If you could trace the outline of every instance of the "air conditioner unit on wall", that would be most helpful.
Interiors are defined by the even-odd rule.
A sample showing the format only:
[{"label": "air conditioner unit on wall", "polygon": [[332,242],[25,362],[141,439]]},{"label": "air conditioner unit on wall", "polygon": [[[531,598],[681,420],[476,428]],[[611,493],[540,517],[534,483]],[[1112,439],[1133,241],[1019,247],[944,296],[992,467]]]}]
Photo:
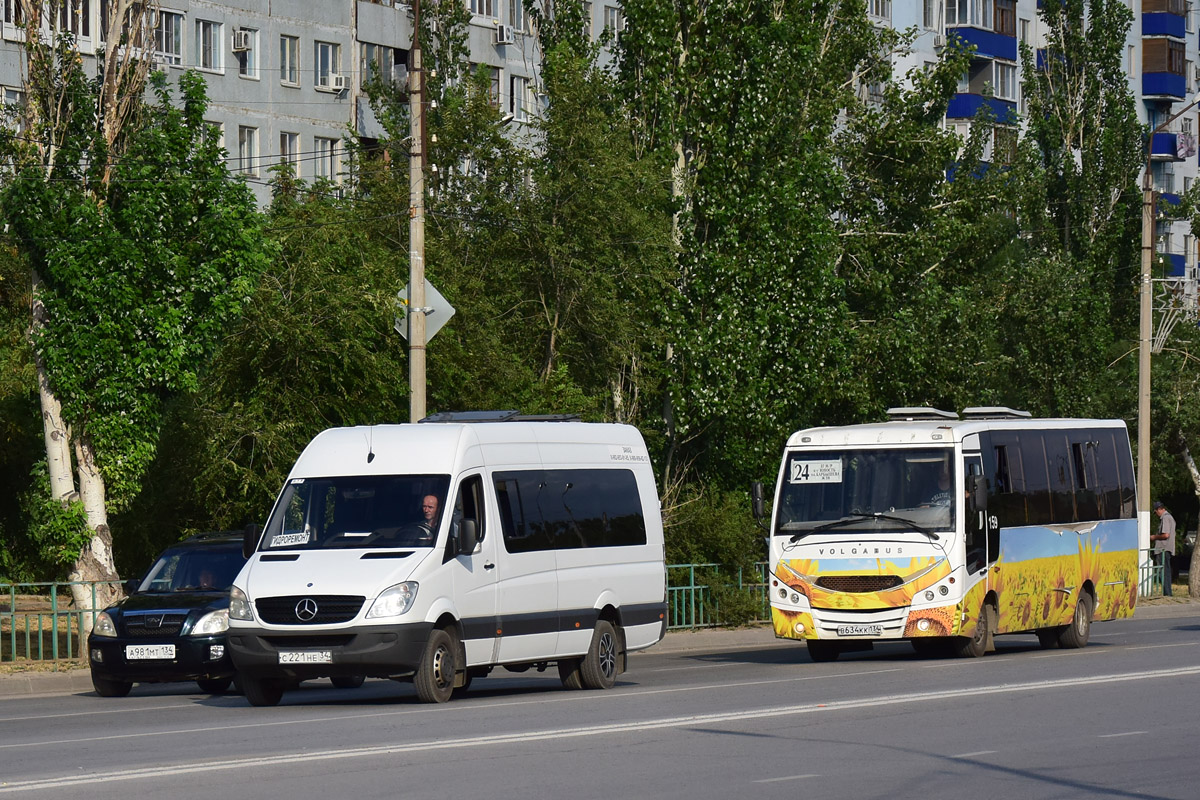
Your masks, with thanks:
[{"label": "air conditioner unit on wall", "polygon": [[335,91],[341,91],[347,89],[347,81],[345,75],[335,73],[330,75],[330,88]]},{"label": "air conditioner unit on wall", "polygon": [[496,30],[496,45],[512,45],[515,41],[514,31],[511,25],[502,24],[498,24]]},{"label": "air conditioner unit on wall", "polygon": [[946,44],[946,35],[943,33],[934,33],[934,48],[944,48]]},{"label": "air conditioner unit on wall", "polygon": [[234,30],[232,48],[234,52],[239,52],[251,50],[252,40],[252,32],[247,30]]}]

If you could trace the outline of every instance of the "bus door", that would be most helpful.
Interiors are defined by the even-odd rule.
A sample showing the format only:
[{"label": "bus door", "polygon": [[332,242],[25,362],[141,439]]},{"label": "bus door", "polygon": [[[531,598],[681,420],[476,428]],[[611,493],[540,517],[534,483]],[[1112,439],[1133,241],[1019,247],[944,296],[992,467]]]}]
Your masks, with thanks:
[{"label": "bus door", "polygon": [[964,530],[965,540],[965,564],[968,575],[987,574],[989,535],[986,508],[987,491],[984,483],[982,459],[979,453],[964,452],[965,510]]}]

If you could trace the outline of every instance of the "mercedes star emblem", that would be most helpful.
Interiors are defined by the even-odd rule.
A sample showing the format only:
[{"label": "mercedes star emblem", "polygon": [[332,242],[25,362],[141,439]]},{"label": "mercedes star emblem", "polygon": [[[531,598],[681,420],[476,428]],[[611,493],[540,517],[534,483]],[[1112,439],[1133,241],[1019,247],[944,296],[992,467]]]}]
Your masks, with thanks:
[{"label": "mercedes star emblem", "polygon": [[318,612],[318,605],[312,598],[304,598],[295,605],[295,614],[297,619],[303,622],[308,622],[313,620],[316,616]]}]

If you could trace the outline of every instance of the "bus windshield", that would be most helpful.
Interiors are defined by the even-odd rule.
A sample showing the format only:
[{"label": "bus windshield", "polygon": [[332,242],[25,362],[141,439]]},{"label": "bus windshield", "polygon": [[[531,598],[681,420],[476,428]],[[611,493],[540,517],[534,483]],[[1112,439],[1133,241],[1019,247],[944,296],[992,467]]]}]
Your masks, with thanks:
[{"label": "bus windshield", "polygon": [[954,524],[957,493],[953,489],[952,449],[945,447],[889,448],[792,452],[788,454],[778,504],[774,535],[794,538],[853,530],[916,530],[924,532],[951,530]]}]

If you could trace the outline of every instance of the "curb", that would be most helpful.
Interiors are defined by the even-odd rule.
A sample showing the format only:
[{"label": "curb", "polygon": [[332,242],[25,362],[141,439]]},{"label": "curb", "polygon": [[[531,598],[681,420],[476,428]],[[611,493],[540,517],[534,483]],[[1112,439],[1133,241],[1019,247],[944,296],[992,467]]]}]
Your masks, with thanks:
[{"label": "curb", "polygon": [[[794,646],[794,642],[775,638],[770,625],[763,625],[749,627],[669,631],[662,641],[642,653],[684,653],[700,651],[735,650],[756,647]],[[89,670],[85,668],[74,668],[57,672],[27,672],[0,674],[0,700],[41,695],[62,695],[94,692]],[[1168,599],[1156,599],[1140,604],[1135,611],[1134,619],[1168,619],[1196,615],[1200,615],[1200,601],[1184,597]]]}]

